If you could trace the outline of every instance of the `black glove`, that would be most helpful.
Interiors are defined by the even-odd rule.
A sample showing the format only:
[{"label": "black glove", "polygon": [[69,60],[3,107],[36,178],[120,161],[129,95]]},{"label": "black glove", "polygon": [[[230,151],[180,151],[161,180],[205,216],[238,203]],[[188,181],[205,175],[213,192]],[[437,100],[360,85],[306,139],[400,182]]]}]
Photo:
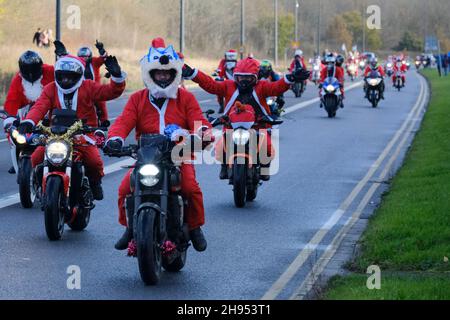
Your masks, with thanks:
[{"label": "black glove", "polygon": [[103,149],[104,153],[109,154],[119,153],[122,149],[123,144],[121,140],[117,139],[113,139],[115,140],[108,140],[104,148]]},{"label": "black glove", "polygon": [[292,82],[302,82],[308,80],[310,76],[310,72],[304,69],[296,69],[296,70],[286,76],[289,81]]},{"label": "black glove", "polygon": [[106,54],[106,50],[104,48],[104,44],[102,42],[98,42],[98,41],[97,39],[95,45],[98,50],[99,54],[102,56],[104,56]]},{"label": "black glove", "polygon": [[104,128],[109,128],[110,125],[110,121],[109,120],[105,120],[101,122],[101,127]]},{"label": "black glove", "polygon": [[112,76],[118,78],[122,77],[122,72],[119,64],[116,57],[114,56],[107,56],[105,60],[105,66],[107,70],[111,75]]},{"label": "black glove", "polygon": [[285,104],[284,98],[280,96],[278,98],[277,96],[276,103],[277,103],[279,108],[282,109]]},{"label": "black glove", "polygon": [[195,70],[190,67],[189,65],[185,64],[184,65],[182,71],[182,77],[184,78],[188,78],[192,77],[193,73],[194,75]]},{"label": "black glove", "polygon": [[32,133],[34,127],[32,123],[28,122],[22,122],[18,127],[18,133],[22,135]]},{"label": "black glove", "polygon": [[60,57],[63,56],[68,55],[68,53],[65,46],[61,41],[57,40],[54,41],[55,51],[56,56]]}]

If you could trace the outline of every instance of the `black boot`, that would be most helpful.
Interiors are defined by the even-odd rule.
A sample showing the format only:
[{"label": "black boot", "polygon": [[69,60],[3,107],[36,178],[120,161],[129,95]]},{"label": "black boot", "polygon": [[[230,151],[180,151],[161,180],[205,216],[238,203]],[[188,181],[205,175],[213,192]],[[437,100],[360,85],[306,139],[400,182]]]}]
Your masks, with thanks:
[{"label": "black boot", "polygon": [[220,179],[223,180],[228,179],[228,166],[226,164],[222,164],[221,167],[220,175]]},{"label": "black boot", "polygon": [[100,201],[101,199],[102,201],[104,197],[103,195],[103,191],[101,181],[90,181],[91,190],[93,195],[94,199]]},{"label": "black boot", "polygon": [[8,171],[9,174],[15,174],[16,172],[14,166],[11,166],[11,167]]},{"label": "black boot", "polygon": [[199,252],[205,251],[207,246],[207,242],[202,231],[200,227],[197,228],[192,230],[191,230],[189,234],[190,234],[190,238],[192,243],[195,250]]},{"label": "black boot", "polygon": [[129,241],[130,242],[133,238],[133,221],[134,207],[129,203],[129,199],[128,198],[126,202],[127,210],[127,221],[128,227],[127,225],[126,229],[120,239],[116,242],[115,247],[115,249],[120,250],[124,250],[128,248]]}]

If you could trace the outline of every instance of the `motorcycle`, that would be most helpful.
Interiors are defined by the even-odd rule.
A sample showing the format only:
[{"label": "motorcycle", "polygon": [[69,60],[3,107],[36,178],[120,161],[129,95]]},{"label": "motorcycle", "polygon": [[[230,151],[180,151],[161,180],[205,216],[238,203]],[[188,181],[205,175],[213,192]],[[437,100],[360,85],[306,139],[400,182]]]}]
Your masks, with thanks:
[{"label": "motorcycle", "polygon": [[328,77],[321,86],[320,96],[321,102],[321,106],[324,106],[329,118],[334,118],[339,107],[342,103],[341,85],[338,80],[334,77]]},{"label": "motorcycle", "polygon": [[356,78],[358,74],[358,68],[356,64],[355,64],[352,63],[347,66],[347,73],[348,75],[351,79],[351,81],[354,81]]},{"label": "motorcycle", "polygon": [[402,86],[403,88],[402,73],[399,71],[398,70],[395,74],[394,79],[394,87],[400,91],[401,91]]},{"label": "motorcycle", "polygon": [[[136,163],[128,168],[133,168],[131,179],[133,194],[126,199],[126,209],[128,214],[132,213],[133,221],[133,240],[129,243],[128,255],[137,257],[140,275],[143,282],[148,285],[156,285],[160,280],[163,267],[168,272],[178,272],[185,266],[187,255],[187,250],[190,244],[189,229],[184,217],[184,213],[187,203],[181,193],[181,174],[180,165],[171,160],[172,151],[176,145],[168,136],[157,134],[147,134],[141,136],[138,145],[131,145],[122,148],[121,152],[109,152],[105,151],[105,155],[112,157],[130,157],[136,160]],[[187,140],[194,141],[195,137]]]},{"label": "motorcycle", "polygon": [[304,92],[305,90],[306,85],[306,81],[301,81],[303,82],[295,82],[295,83],[291,85],[291,89],[293,92],[296,98],[300,98]]},{"label": "motorcycle", "polygon": [[386,73],[388,77],[391,77],[393,75],[394,71],[393,64],[390,62],[389,61],[386,65]]},{"label": "motorcycle", "polygon": [[366,66],[366,62],[363,58],[361,61],[360,59],[359,66],[360,70],[363,71],[364,71]]},{"label": "motorcycle", "polygon": [[285,112],[284,108],[278,103],[278,98],[274,97],[268,97],[266,100],[266,102],[269,107],[271,111],[271,114],[274,119],[276,119],[280,118],[283,112]]},{"label": "motorcycle", "polygon": [[366,80],[367,86],[367,90],[368,90],[367,94],[369,102],[371,102],[373,108],[376,108],[381,98],[380,91],[381,90],[380,86],[383,80],[383,79],[379,73],[380,72],[372,72],[368,77]]},{"label": "motorcycle", "polygon": [[[235,206],[241,208],[245,206],[246,202],[254,201],[257,195],[258,188],[262,183],[260,178],[262,167],[261,168],[260,155],[262,146],[267,145],[265,135],[270,134],[269,130],[261,131],[254,128],[255,122],[255,117],[252,122],[247,119],[244,121],[239,121],[239,117],[232,121],[227,114],[215,119],[208,117],[213,127],[223,125],[227,128],[233,128],[230,130],[226,130],[224,137],[224,146],[225,161],[228,166],[228,170],[229,184],[233,186],[233,195]],[[259,123],[265,123],[274,126],[282,124],[283,120],[274,120],[266,116],[261,119]]]},{"label": "motorcycle", "polygon": [[420,60],[416,60],[415,62],[415,66],[417,70],[421,70],[420,69],[422,66],[422,61]]},{"label": "motorcycle", "polygon": [[[44,212],[46,234],[49,240],[59,240],[62,236],[66,222],[72,230],[79,231],[84,230],[89,223],[91,210],[95,207],[92,193],[88,179],[85,174],[81,153],[77,151],[76,147],[95,144],[100,148],[105,139],[105,128],[94,128],[84,125],[83,121],[77,119],[75,110],[53,110],[51,127],[44,126],[41,121],[32,132],[38,136],[35,138],[36,146],[45,146],[44,162],[32,170],[32,187],[36,196],[41,202],[41,208]],[[82,135],[95,132],[96,141]]]},{"label": "motorcycle", "polygon": [[[34,134],[28,134],[24,136],[20,135],[17,130],[21,118],[27,116],[19,110],[19,114],[14,122],[7,131],[9,143],[15,146],[15,147],[11,149],[11,156],[16,175],[16,181],[19,186],[19,192],[20,202],[23,208],[33,208],[36,198],[33,186],[32,173],[31,156],[37,146],[38,140],[38,136]],[[5,111],[0,111],[0,118],[4,120],[10,116]]]},{"label": "motorcycle", "polygon": [[318,84],[320,80],[320,76],[321,68],[320,64],[316,64],[318,63],[314,64],[312,69],[311,76],[311,81],[316,85]]}]

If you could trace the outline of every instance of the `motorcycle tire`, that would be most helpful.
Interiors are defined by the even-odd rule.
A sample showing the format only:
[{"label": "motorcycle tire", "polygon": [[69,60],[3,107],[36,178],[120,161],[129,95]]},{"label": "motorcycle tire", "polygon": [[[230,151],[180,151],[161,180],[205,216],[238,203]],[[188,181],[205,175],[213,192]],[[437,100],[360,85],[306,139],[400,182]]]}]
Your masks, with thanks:
[{"label": "motorcycle tire", "polygon": [[245,206],[246,200],[246,188],[247,172],[247,168],[245,164],[239,164],[235,163],[233,166],[233,188],[234,202],[236,207],[241,208]]},{"label": "motorcycle tire", "polygon": [[169,272],[178,272],[185,266],[187,255],[187,250],[183,250],[185,251],[180,252],[178,257],[173,260],[174,261],[169,262],[167,257],[162,257],[162,265],[165,270]]},{"label": "motorcycle tire", "polygon": [[64,190],[62,180],[59,176],[52,176],[47,179],[45,194],[45,204],[44,209],[45,225],[46,233],[49,240],[53,241],[61,239],[62,235],[64,231],[65,218],[63,205],[64,201]]},{"label": "motorcycle tire", "polygon": [[159,224],[157,218],[158,214],[154,209],[146,207],[140,210],[135,228],[136,232],[137,255],[139,270],[142,281],[147,285],[154,285],[159,282],[161,275],[162,261],[161,250],[159,244]]},{"label": "motorcycle tire", "polygon": [[72,230],[77,231],[81,231],[85,229],[88,225],[90,220],[90,216],[91,210],[86,208],[79,208],[77,214],[75,218],[72,222],[68,223],[68,225]]},{"label": "motorcycle tire", "polygon": [[23,208],[32,208],[36,199],[36,191],[33,185],[33,171],[31,162],[31,158],[25,157],[19,160],[19,170],[18,177],[20,200],[21,204]]}]

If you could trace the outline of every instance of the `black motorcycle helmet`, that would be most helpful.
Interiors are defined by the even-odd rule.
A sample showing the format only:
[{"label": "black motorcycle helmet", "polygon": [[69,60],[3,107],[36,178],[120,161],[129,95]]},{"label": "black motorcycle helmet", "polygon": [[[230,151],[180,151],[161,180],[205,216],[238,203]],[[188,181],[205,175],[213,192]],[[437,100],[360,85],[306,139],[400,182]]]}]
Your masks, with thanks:
[{"label": "black motorcycle helmet", "polygon": [[43,73],[42,67],[43,63],[42,59],[39,54],[33,51],[28,50],[21,55],[18,62],[21,76],[27,81],[32,83],[40,79]]},{"label": "black motorcycle helmet", "polygon": [[341,67],[342,67],[342,64],[343,66],[345,60],[343,56],[342,55],[338,55],[336,58],[336,66]]},{"label": "black motorcycle helmet", "polygon": [[78,57],[82,58],[86,61],[90,61],[92,59],[93,55],[93,54],[90,48],[88,47],[82,47],[78,50],[77,55]]}]

